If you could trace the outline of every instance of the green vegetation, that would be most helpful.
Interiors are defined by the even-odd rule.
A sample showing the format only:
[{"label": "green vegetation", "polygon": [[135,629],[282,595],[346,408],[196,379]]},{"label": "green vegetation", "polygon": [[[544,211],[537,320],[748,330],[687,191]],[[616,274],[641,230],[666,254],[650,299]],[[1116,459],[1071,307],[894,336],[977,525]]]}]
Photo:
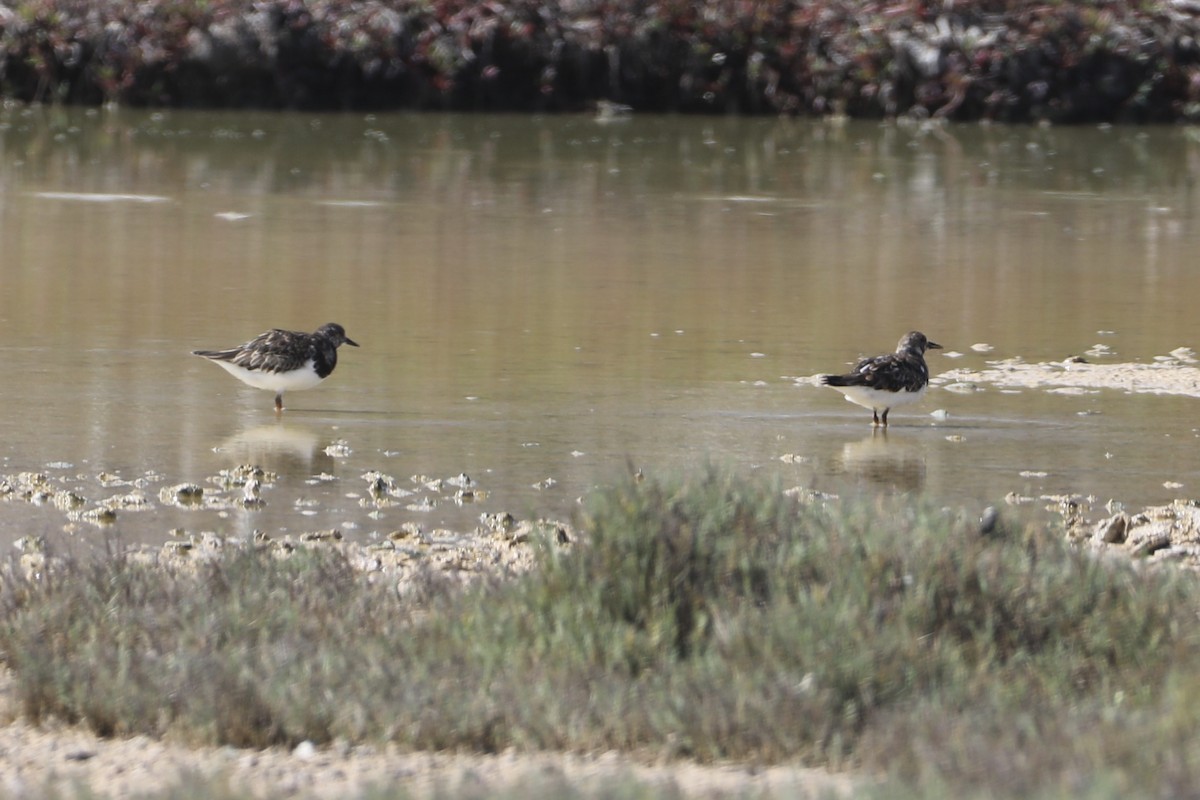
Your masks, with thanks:
[{"label": "green vegetation", "polygon": [[20,100],[160,106],[319,109],[441,109],[507,111],[579,111],[606,99],[641,111],[813,115],[844,111],[854,117],[935,116],[947,119],[1017,121],[1179,121],[1199,118],[1200,18],[1193,3],[1129,2],[1050,3],[1028,0],[943,3],[830,0],[785,3],[703,0],[545,2],[541,0],[329,0],[242,2],[230,0],[29,0],[0,20],[0,91]]},{"label": "green vegetation", "polygon": [[1200,589],[1191,573],[1140,570],[1133,563],[1101,561],[1069,549],[1059,532],[1003,520],[988,536],[954,513],[890,500],[807,507],[771,487],[711,470],[678,480],[623,483],[592,498],[578,521],[582,541],[565,551],[547,546],[540,571],[458,592],[432,578],[403,592],[355,572],[334,553],[297,553],[288,560],[244,551],[184,574],[119,559],[69,564],[30,580],[11,569],[0,589],[0,660],[14,673],[15,693],[29,718],[61,717],[108,735],[174,735],[194,742],[257,746],[313,741],[392,742],[419,749],[632,751],[655,757],[823,764],[889,776],[888,794],[1065,796],[1181,795],[1200,781],[1199,711],[1191,700],[1200,692]]}]

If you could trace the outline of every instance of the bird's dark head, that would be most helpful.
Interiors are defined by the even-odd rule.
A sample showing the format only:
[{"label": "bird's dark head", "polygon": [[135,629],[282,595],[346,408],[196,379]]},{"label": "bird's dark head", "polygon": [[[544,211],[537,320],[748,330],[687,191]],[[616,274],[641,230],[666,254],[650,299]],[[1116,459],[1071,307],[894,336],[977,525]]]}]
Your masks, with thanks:
[{"label": "bird's dark head", "polygon": [[340,324],[334,323],[329,323],[320,327],[315,333],[328,339],[336,346],[346,344],[357,347],[360,345],[347,337],[343,328]]},{"label": "bird's dark head", "polygon": [[923,333],[916,331],[911,331],[901,338],[897,346],[896,353],[913,353],[917,355],[923,355],[927,349],[942,349],[941,345],[929,340]]}]

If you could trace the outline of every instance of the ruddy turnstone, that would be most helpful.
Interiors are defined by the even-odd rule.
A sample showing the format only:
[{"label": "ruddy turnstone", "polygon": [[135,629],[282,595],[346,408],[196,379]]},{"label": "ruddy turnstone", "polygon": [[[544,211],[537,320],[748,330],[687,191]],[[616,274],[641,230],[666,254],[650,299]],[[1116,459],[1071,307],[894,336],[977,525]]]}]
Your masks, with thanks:
[{"label": "ruddy turnstone", "polygon": [[300,390],[314,387],[330,375],[336,367],[338,346],[345,344],[357,347],[357,343],[347,337],[342,325],[329,323],[310,333],[272,329],[237,347],[220,351],[197,350],[192,353],[213,361],[243,382],[253,387],[276,391],[275,404],[277,413],[283,410],[283,393],[288,390]]},{"label": "ruddy turnstone", "polygon": [[940,349],[941,345],[931,341],[922,333],[913,330],[901,338],[894,353],[867,358],[860,361],[850,373],[839,375],[821,375],[818,379],[821,384],[837,388],[851,402],[873,410],[874,425],[888,426],[888,413],[892,408],[915,402],[923,397],[928,385],[929,375],[924,356],[927,349]]}]

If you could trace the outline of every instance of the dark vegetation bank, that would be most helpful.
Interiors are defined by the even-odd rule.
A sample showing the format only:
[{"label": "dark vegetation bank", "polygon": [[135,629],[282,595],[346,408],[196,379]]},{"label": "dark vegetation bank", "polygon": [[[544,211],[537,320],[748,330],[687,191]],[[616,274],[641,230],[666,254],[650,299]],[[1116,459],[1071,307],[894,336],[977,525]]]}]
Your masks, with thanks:
[{"label": "dark vegetation bank", "polygon": [[1194,701],[1200,689],[1200,585],[1192,572],[1148,568],[1128,559],[1104,560],[1071,548],[1060,531],[1000,521],[986,528],[953,512],[892,502],[804,505],[774,487],[704,471],[685,480],[629,482],[594,496],[579,520],[580,539],[569,548],[547,547],[537,571],[455,592],[433,579],[400,587],[356,573],[336,552],[296,551],[291,558],[242,550],[183,571],[119,559],[61,564],[40,575],[11,568],[0,582],[0,663],[11,673],[13,696],[31,722],[54,716],[112,736],[144,735],[248,747],[303,742],[391,743],[422,750],[632,752],[656,758],[823,764],[890,778],[885,796],[1164,797],[1189,795],[1200,782],[1200,709]]},{"label": "dark vegetation bank", "polygon": [[579,111],[607,102],[629,105],[634,111],[809,115],[841,113],[870,119],[913,114],[960,120],[1168,122],[1200,118],[1200,0],[1078,2],[870,0],[660,0],[492,0],[483,3],[458,0],[267,0],[251,3],[222,0],[33,0],[0,6],[0,84],[5,95],[19,100],[144,106],[388,110]]}]

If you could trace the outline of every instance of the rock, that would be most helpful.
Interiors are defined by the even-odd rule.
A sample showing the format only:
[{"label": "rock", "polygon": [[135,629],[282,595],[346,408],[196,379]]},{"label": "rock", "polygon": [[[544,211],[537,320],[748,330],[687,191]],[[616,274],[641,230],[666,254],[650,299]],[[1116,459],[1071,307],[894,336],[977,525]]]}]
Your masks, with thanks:
[{"label": "rock", "polygon": [[1000,517],[998,510],[993,506],[989,506],[984,509],[979,522],[979,530],[980,534],[985,536],[993,534],[996,530]]},{"label": "rock", "polygon": [[182,483],[172,486],[163,488],[159,494],[161,502],[172,505],[194,506],[198,505],[203,501],[204,489],[199,485],[192,483]]},{"label": "rock", "polygon": [[1171,539],[1169,531],[1157,530],[1142,538],[1131,547],[1129,552],[1132,557],[1148,556],[1171,545]]},{"label": "rock", "polygon": [[497,512],[495,513],[485,513],[480,515],[480,521],[487,530],[494,532],[507,532],[512,530],[516,523],[515,517],[507,512]]},{"label": "rock", "polygon": [[293,757],[303,760],[309,760],[313,758],[317,755],[317,749],[314,743],[309,740],[305,740],[296,746],[292,752]]},{"label": "rock", "polygon": [[52,500],[53,504],[58,508],[65,511],[73,510],[86,504],[86,499],[74,492],[65,490],[54,493]]},{"label": "rock", "polygon": [[82,521],[102,526],[115,523],[117,517],[117,513],[114,509],[102,507],[81,511],[70,512],[67,518],[77,521]]},{"label": "rock", "polygon": [[329,529],[326,530],[307,532],[300,534],[299,539],[303,542],[320,542],[339,541],[344,537],[339,529]]},{"label": "rock", "polygon": [[463,472],[458,475],[445,480],[448,485],[467,490],[473,489],[476,485],[476,482]]},{"label": "rock", "polygon": [[388,495],[396,492],[397,486],[394,477],[374,470],[363,474],[362,478],[368,482],[368,491],[373,500],[378,500]]},{"label": "rock", "polygon": [[1196,360],[1196,352],[1190,348],[1186,347],[1179,347],[1169,352],[1169,355],[1176,360],[1188,363],[1194,363]]},{"label": "rock", "polygon": [[19,551],[23,553],[44,553],[46,542],[44,536],[30,534],[19,538],[14,543],[14,547]]},{"label": "rock", "polygon": [[348,458],[353,452],[347,441],[343,440],[336,440],[324,449],[325,454],[335,458]]},{"label": "rock", "polygon": [[388,538],[393,541],[397,541],[409,538],[418,538],[422,535],[422,530],[421,526],[414,522],[404,522],[397,530],[388,533]]},{"label": "rock", "polygon": [[276,474],[268,472],[258,465],[244,464],[233,468],[220,470],[217,476],[209,479],[214,483],[226,489],[243,486],[248,480],[257,480],[264,485],[274,483],[277,478]]},{"label": "rock", "polygon": [[1125,542],[1129,525],[1129,517],[1124,512],[1120,512],[1099,523],[1093,536],[1094,541],[1109,544],[1121,544]]},{"label": "rock", "polygon": [[796,500],[803,504],[808,505],[838,499],[838,495],[824,492],[801,486],[796,486],[783,491],[783,494]]}]

